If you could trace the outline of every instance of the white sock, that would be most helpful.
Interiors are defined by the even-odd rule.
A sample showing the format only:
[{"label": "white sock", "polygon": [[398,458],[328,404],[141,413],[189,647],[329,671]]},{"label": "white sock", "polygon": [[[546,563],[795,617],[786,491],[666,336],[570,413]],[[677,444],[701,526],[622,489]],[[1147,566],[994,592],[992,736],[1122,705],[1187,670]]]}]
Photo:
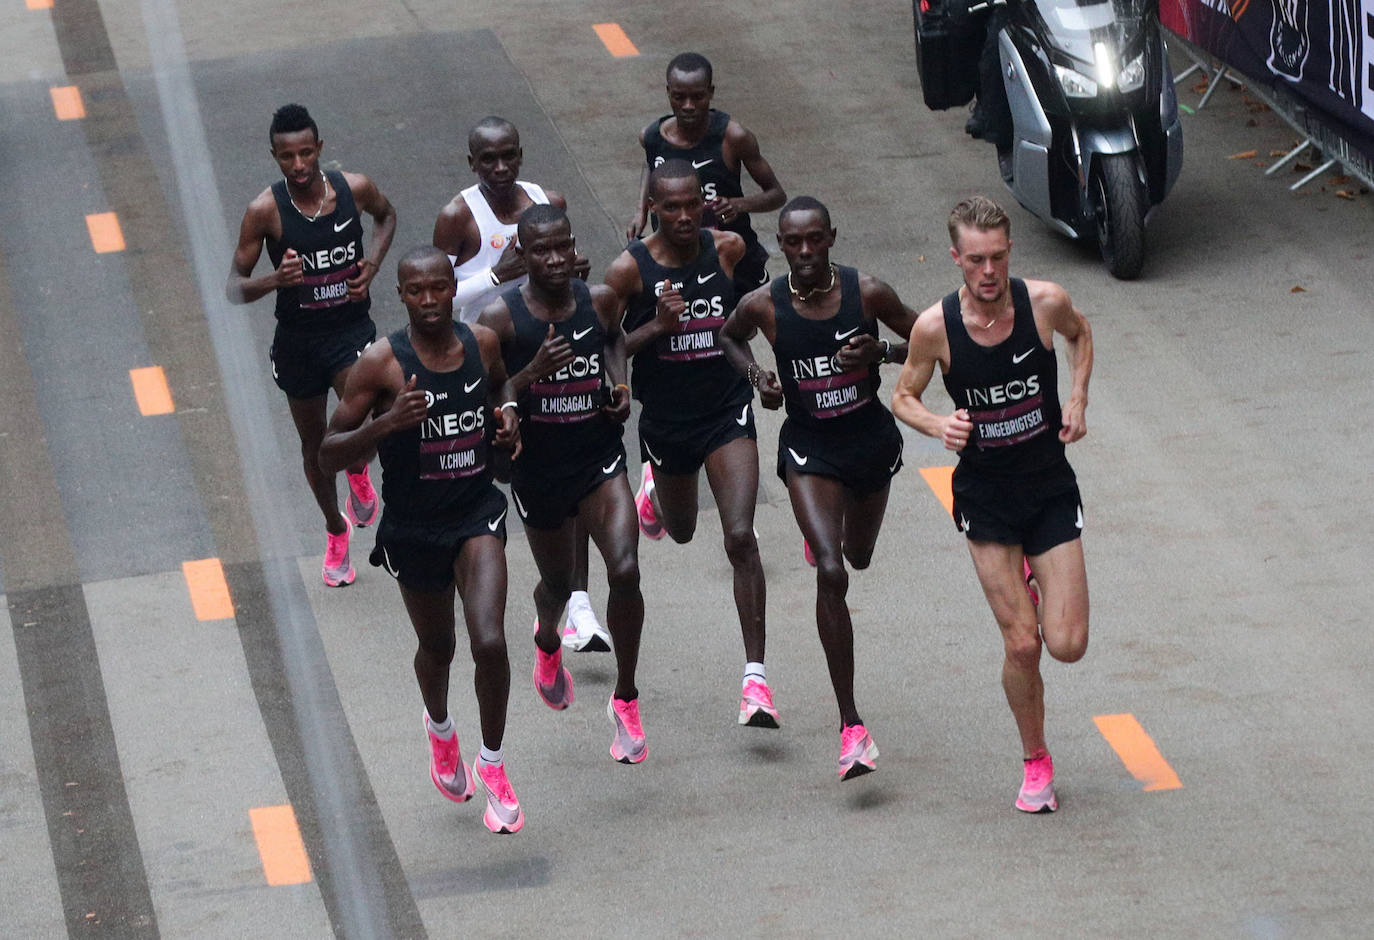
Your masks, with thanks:
[{"label": "white sock", "polygon": [[503,747],[493,750],[483,744],[480,750],[480,759],[490,765],[500,765],[503,761]]},{"label": "white sock", "polygon": [[590,598],[588,592],[584,591],[572,591],[566,608],[570,611],[582,608],[590,608]]},{"label": "white sock", "polygon": [[747,684],[750,680],[766,683],[765,665],[761,662],[746,662],[743,682]]},{"label": "white sock", "polygon": [[442,724],[435,722],[431,715],[428,718],[428,725],[430,730],[439,737],[446,739],[450,737],[454,734],[455,728],[451,715],[448,715]]}]

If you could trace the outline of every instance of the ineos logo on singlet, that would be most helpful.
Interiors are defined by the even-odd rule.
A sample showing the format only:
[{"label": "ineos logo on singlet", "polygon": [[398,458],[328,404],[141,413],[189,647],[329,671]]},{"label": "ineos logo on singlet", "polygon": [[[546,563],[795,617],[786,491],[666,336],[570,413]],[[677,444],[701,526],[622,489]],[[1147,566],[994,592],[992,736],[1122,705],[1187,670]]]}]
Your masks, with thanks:
[{"label": "ineos logo on singlet", "polygon": [[972,406],[998,405],[1019,401],[1040,392],[1039,374],[1033,374],[1024,380],[1016,379],[1003,384],[984,388],[971,388],[966,390],[967,405]]},{"label": "ineos logo on singlet", "polygon": [[792,374],[793,379],[823,378],[841,374],[832,367],[832,357],[817,356],[811,358],[791,360]]},{"label": "ineos logo on singlet", "polygon": [[486,409],[479,408],[461,412],[426,417],[420,426],[420,437],[422,441],[436,440],[474,432],[485,428]]},{"label": "ineos logo on singlet", "polygon": [[307,271],[314,271],[338,267],[355,260],[357,251],[357,242],[349,242],[348,244],[326,249],[322,249],[301,255],[303,269]]},{"label": "ineos logo on singlet", "polygon": [[570,381],[600,375],[600,369],[599,352],[588,356],[577,356],[572,361],[549,377],[548,381],[557,382]]}]

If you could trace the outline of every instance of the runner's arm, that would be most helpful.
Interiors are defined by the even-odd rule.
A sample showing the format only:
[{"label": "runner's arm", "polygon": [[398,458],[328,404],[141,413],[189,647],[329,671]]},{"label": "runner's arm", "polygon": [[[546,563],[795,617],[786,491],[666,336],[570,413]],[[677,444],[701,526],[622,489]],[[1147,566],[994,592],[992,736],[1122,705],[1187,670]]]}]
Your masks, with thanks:
[{"label": "runner's arm", "polygon": [[397,225],[397,216],[394,208],[369,177],[359,174],[348,173],[345,177],[357,205],[373,218],[373,230],[369,245],[363,258],[358,261],[359,275],[347,281],[350,299],[360,300],[367,296],[368,288],[390,248]]},{"label": "runner's arm", "polygon": [[721,347],[728,361],[760,393],[760,401],[766,408],[775,409],[782,404],[782,389],[775,373],[764,369],[756,362],[748,339],[760,330],[771,344],[775,337],[775,322],[767,285],[749,293],[737,305],[720,330]]},{"label": "runner's arm", "polygon": [[760,193],[716,201],[718,206],[722,203],[728,204],[735,214],[746,213],[768,212],[781,208],[786,200],[786,194],[771,166],[761,153],[756,136],[733,119],[727,127],[725,144],[729,147],[738,162],[760,188]]},{"label": "runner's arm", "polygon": [[[647,160],[641,164],[641,172],[639,194],[635,216],[628,225],[626,230],[627,240],[631,241],[641,236],[647,224],[648,212],[648,171]],[[639,142],[642,152],[645,145],[644,131],[642,129],[639,136]]]},{"label": "runner's arm", "polygon": [[[633,330],[624,332],[626,358],[632,357],[664,335],[673,331],[678,316],[686,307],[677,291],[669,291],[659,297],[658,314]],[[609,267],[603,283],[615,294],[618,311],[622,324],[629,301],[643,289],[638,267],[633,256],[627,251],[621,253]]]},{"label": "runner's arm", "polygon": [[[909,337],[916,321],[917,314],[904,304],[889,284],[869,275],[860,275],[860,288],[864,312],[887,326],[900,337]],[[864,333],[854,336],[835,356],[842,371],[849,371],[873,363],[906,362],[909,342],[904,339],[897,342],[876,338]]]},{"label": "runner's arm", "polygon": [[488,376],[488,403],[492,410],[496,425],[494,445],[510,454],[511,460],[518,456],[522,448],[519,431],[519,418],[516,408],[502,407],[510,400],[501,398],[507,379],[504,361],[501,354],[500,339],[494,331],[480,324],[473,324],[472,329],[478,344],[483,366]]},{"label": "runner's arm", "polygon": [[268,233],[266,219],[268,211],[275,211],[275,204],[266,202],[271,199],[270,190],[253,201],[245,212],[225,289],[227,299],[234,304],[250,303],[279,288],[301,283],[303,273],[300,260],[294,251],[288,251],[283,258],[281,266],[255,278],[252,273],[261,256],[263,242]]},{"label": "runner's arm", "polygon": [[1062,426],[1059,432],[1060,439],[1066,443],[1073,443],[1086,435],[1085,413],[1088,402],[1088,387],[1093,367],[1094,351],[1091,329],[1084,315],[1072,303],[1066,291],[1057,285],[1049,285],[1047,300],[1053,329],[1065,337],[1065,353],[1072,380],[1071,393],[1062,408]]},{"label": "runner's arm", "polygon": [[[388,340],[382,339],[370,346],[350,370],[342,396],[331,417],[319,451],[319,467],[326,474],[335,473],[369,456],[383,439],[394,432],[418,425],[424,419],[427,409],[425,393],[415,389],[416,376],[404,377]],[[395,397],[385,412],[375,413],[390,391]],[[367,421],[368,414],[375,414],[375,420]]]},{"label": "runner's arm", "polygon": [[923,434],[942,440],[946,448],[957,452],[966,445],[973,426],[967,412],[962,408],[947,416],[937,415],[926,406],[922,398],[933,376],[937,362],[947,361],[948,355],[941,305],[937,304],[923,312],[917,319],[911,331],[906,360],[893,392],[892,411],[896,417]]},{"label": "runner's arm", "polygon": [[627,420],[630,412],[630,390],[628,384],[628,358],[625,351],[625,335],[620,325],[619,304],[614,291],[604,285],[596,285],[591,288],[592,297],[598,318],[606,335],[603,356],[605,374],[611,385],[610,397],[603,410],[611,419],[622,423]]}]

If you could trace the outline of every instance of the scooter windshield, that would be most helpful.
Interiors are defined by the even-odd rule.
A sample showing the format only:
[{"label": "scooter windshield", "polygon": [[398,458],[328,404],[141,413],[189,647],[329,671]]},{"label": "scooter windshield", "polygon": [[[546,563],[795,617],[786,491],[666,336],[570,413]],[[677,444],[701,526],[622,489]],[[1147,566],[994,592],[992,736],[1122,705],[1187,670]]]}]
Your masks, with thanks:
[{"label": "scooter windshield", "polygon": [[1095,45],[1101,42],[1114,52],[1121,50],[1130,40],[1132,31],[1145,15],[1141,4],[1132,0],[1034,0],[1034,6],[1044,27],[1047,37],[1058,50],[1083,63],[1094,63],[1098,55]]}]

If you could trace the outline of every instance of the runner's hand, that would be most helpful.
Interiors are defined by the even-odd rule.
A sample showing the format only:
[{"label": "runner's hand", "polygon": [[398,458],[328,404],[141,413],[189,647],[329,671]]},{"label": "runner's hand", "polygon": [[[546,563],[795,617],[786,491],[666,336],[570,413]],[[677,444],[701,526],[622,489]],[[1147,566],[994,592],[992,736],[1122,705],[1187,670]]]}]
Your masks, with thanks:
[{"label": "runner's hand", "polygon": [[765,370],[759,373],[758,388],[760,402],[765,409],[776,410],[783,405],[783,391],[777,376],[774,372]]},{"label": "runner's hand", "polygon": [[299,255],[294,249],[287,249],[283,256],[281,263],[276,271],[276,288],[300,285],[303,281],[303,264]]},{"label": "runner's hand", "polygon": [[679,332],[681,314],[686,313],[687,307],[686,302],[679,291],[671,286],[671,282],[665,280],[662,284],[665,288],[658,296],[655,315],[659,325],[665,332]]},{"label": "runner's hand", "polygon": [[546,336],[534,358],[526,368],[529,374],[533,374],[536,380],[546,378],[573,361],[574,355],[566,337],[557,334],[554,325],[550,323]]},{"label": "runner's hand", "polygon": [[721,223],[728,223],[738,218],[740,212],[731,197],[719,197],[708,202],[707,206]]},{"label": "runner's hand", "polygon": [[632,241],[640,237],[645,229],[647,222],[647,215],[642,206],[628,225],[626,230],[627,240]]},{"label": "runner's hand", "polygon": [[522,255],[517,251],[516,244],[513,239],[506,246],[498,260],[492,267],[492,271],[499,282],[503,284],[521,277],[527,273],[526,263]]},{"label": "runner's hand", "polygon": [[427,397],[425,391],[417,389],[417,375],[412,375],[401,393],[396,397],[384,418],[389,423],[391,432],[405,430],[419,425],[427,415]]},{"label": "runner's hand", "polygon": [[517,458],[524,447],[519,432],[519,416],[514,408],[509,409],[497,407],[493,409],[497,428],[493,442],[496,447],[509,452],[511,460]]},{"label": "runner's hand", "polygon": [[623,385],[617,385],[611,389],[609,399],[602,408],[603,413],[614,422],[622,424],[628,419],[630,412],[630,401],[631,397],[628,388]]},{"label": "runner's hand", "polygon": [[869,334],[865,333],[851,337],[846,344],[839,349],[833,358],[841,373],[853,371],[881,360],[883,353],[883,345]]},{"label": "runner's hand", "polygon": [[575,253],[573,264],[573,273],[574,277],[587,281],[589,277],[591,265],[590,259],[579,253]]},{"label": "runner's hand", "polygon": [[1065,443],[1074,443],[1086,435],[1085,404],[1071,397],[1064,405],[1062,413],[1062,426],[1059,432],[1059,439]]},{"label": "runner's hand", "polygon": [[957,452],[962,450],[968,443],[973,428],[973,424],[966,409],[959,409],[945,419],[944,427],[940,436],[946,449]]},{"label": "runner's hand", "polygon": [[367,297],[370,283],[378,271],[377,264],[370,259],[364,258],[358,262],[357,267],[358,272],[356,276],[347,280],[348,289],[347,294],[350,301],[361,301]]}]

